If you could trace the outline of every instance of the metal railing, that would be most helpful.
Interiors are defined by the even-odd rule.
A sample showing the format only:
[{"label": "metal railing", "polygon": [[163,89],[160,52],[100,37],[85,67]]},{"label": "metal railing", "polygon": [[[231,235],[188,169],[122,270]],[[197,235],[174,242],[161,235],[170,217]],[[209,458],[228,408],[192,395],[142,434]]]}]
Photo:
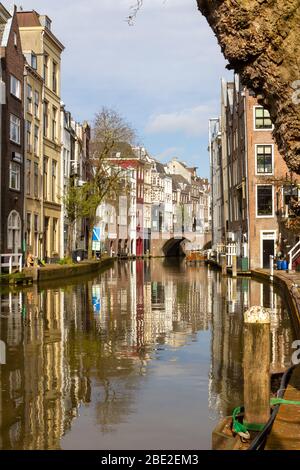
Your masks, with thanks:
[{"label": "metal railing", "polygon": [[289,270],[292,270],[292,266],[295,259],[296,260],[300,255],[300,241],[288,252],[289,260],[289,267],[288,265]]},{"label": "metal railing", "polygon": [[[0,273],[2,272],[2,268],[7,268],[7,266],[9,270],[9,274],[11,274],[13,270],[14,267],[18,267],[20,273],[22,271],[23,261],[23,255],[19,253],[10,253],[8,254],[0,254]],[[4,258],[4,262],[2,261]]]}]

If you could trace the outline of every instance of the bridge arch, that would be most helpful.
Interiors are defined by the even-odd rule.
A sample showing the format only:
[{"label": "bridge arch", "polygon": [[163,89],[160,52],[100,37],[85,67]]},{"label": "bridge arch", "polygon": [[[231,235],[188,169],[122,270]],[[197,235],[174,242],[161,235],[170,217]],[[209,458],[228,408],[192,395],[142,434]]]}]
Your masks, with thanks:
[{"label": "bridge arch", "polygon": [[188,238],[182,237],[180,238],[172,238],[166,241],[162,248],[162,250],[165,256],[185,256],[185,243],[191,242],[187,239]]}]

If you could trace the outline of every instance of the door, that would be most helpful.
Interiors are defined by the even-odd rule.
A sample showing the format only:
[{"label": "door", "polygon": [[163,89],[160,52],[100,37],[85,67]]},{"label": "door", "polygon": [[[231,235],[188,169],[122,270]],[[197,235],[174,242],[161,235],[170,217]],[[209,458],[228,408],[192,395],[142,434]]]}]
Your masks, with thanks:
[{"label": "door", "polygon": [[269,269],[270,265],[270,263],[269,256],[272,255],[274,256],[274,240],[264,239],[263,240],[263,268],[265,269]]}]

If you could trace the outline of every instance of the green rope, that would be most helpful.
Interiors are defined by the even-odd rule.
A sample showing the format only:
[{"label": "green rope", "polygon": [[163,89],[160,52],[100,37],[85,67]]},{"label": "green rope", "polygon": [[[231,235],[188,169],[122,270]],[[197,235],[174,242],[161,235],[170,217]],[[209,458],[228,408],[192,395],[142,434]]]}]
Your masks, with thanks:
[{"label": "green rope", "polygon": [[[243,407],[236,407],[233,411],[232,417],[233,423],[233,432],[240,434],[247,435],[249,431],[262,431],[265,425],[256,423],[248,423],[244,421],[242,423],[237,420],[237,416],[243,413]],[[296,405],[300,406],[300,401],[286,400],[282,398],[271,398],[270,403],[272,405],[283,405],[281,404],[290,405]]]}]

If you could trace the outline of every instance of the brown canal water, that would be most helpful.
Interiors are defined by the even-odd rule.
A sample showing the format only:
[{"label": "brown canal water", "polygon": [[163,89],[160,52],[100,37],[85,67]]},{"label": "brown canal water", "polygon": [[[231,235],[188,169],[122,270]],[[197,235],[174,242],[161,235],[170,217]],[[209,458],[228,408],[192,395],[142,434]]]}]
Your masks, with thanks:
[{"label": "brown canal water", "polygon": [[230,414],[233,408],[243,404],[243,379],[242,360],[243,338],[243,311],[252,305],[273,306],[271,330],[272,338],[272,370],[281,370],[290,364],[294,335],[290,317],[284,299],[268,285],[248,279],[222,278],[220,273],[204,267],[186,266],[184,261],[160,260],[121,262],[102,274],[37,288],[32,288],[9,294],[2,293],[0,303],[0,449],[211,449],[211,432],[221,417]]}]

